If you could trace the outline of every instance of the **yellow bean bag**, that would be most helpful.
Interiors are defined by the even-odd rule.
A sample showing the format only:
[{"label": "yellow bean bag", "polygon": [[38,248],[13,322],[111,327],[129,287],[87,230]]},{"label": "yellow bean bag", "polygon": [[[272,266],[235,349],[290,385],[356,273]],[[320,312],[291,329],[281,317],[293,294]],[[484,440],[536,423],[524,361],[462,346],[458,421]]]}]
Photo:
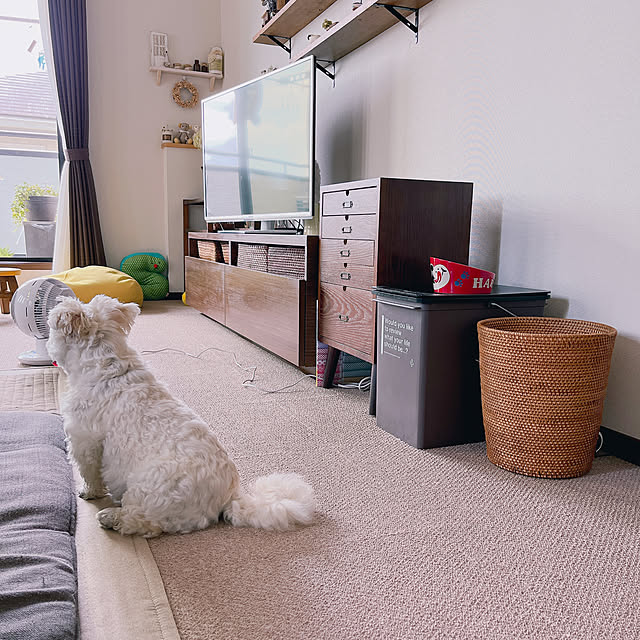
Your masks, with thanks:
[{"label": "yellow bean bag", "polygon": [[136,302],[141,308],[143,303],[143,292],[141,286],[134,278],[116,269],[100,266],[89,266],[85,267],[77,267],[48,277],[62,281],[68,285],[82,302],[89,303],[97,294],[103,294],[117,299],[123,303]]}]

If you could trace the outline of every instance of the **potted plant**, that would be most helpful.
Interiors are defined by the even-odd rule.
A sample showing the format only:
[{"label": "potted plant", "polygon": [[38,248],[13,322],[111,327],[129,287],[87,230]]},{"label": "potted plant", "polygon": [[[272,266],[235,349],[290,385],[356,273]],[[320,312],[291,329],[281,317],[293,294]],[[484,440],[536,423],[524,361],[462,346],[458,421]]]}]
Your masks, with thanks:
[{"label": "potted plant", "polygon": [[[33,221],[44,221],[53,222],[55,219],[55,210],[57,206],[57,200],[58,192],[53,186],[23,183],[16,186],[13,200],[11,206],[12,217],[15,223],[19,226],[24,220]],[[50,214],[53,209],[53,215]]]},{"label": "potted plant", "polygon": [[26,253],[28,257],[52,257],[55,238],[55,220],[57,205],[57,190],[52,186],[23,183],[15,188],[14,199],[11,205],[12,217],[15,223],[24,227]]}]

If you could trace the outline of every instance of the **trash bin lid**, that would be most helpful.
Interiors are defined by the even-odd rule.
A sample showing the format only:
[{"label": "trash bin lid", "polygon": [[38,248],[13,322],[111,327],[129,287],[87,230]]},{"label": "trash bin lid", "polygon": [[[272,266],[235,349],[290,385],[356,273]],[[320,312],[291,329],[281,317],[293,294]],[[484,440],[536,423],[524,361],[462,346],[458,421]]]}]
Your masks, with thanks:
[{"label": "trash bin lid", "polygon": [[449,294],[441,293],[419,292],[379,286],[372,289],[377,299],[394,299],[412,303],[427,304],[465,302],[474,301],[478,302],[491,301],[498,299],[521,300],[545,300],[551,297],[550,291],[495,284],[490,294]]}]

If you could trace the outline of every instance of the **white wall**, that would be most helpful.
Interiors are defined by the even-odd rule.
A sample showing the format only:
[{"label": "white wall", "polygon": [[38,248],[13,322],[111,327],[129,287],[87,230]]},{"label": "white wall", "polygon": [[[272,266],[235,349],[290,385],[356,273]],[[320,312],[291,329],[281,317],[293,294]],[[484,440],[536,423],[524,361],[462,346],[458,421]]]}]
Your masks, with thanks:
[{"label": "white wall", "polygon": [[[499,283],[551,289],[554,298],[546,314],[588,319],[613,325],[619,330],[605,411],[604,425],[640,438],[640,341],[637,267],[640,238],[640,85],[638,78],[640,6],[630,0],[605,3],[593,0],[541,0],[531,7],[508,0],[434,0],[421,11],[418,45],[407,28],[399,24],[337,63],[336,86],[318,73],[318,155],[323,183],[381,176],[473,181],[474,189],[471,264],[497,268]],[[227,87],[254,77],[267,65],[285,66],[289,57],[277,48],[251,43],[260,26],[262,8],[257,0],[222,2],[222,40],[227,62]],[[351,1],[340,0],[294,39],[294,54],[306,45],[306,33],[321,33],[319,24],[325,17],[337,21],[351,11]]]},{"label": "white wall", "polygon": [[[200,123],[200,103],[193,109],[180,108],[171,98],[171,88],[182,76],[165,74],[157,87],[155,74],[150,72],[150,31],[168,33],[170,60],[192,63],[195,58],[205,61],[212,46],[220,44],[220,0],[185,0],[178,4],[170,0],[131,2],[124,0],[88,0],[87,6],[90,101],[90,153],[96,186],[102,231],[108,264],[117,268],[122,258],[132,252],[145,251],[163,252],[167,239],[167,229],[163,222],[163,158],[159,135],[164,124],[176,127],[179,122]],[[208,79],[188,78],[199,90],[201,99],[209,95]]]},{"label": "white wall", "polygon": [[[163,156],[164,206],[163,215],[165,230],[165,240],[166,254],[168,258],[168,271],[169,289],[171,293],[184,291],[184,236],[183,199],[203,199],[203,185],[201,169],[202,163],[202,155],[197,149],[166,147],[162,150]],[[200,206],[201,215],[204,219],[203,210]],[[205,225],[203,220],[201,229]]]},{"label": "white wall", "polygon": [[227,87],[231,87],[258,76],[261,71],[268,69],[271,65],[279,67],[283,66],[289,62],[287,54],[278,47],[252,44],[253,37],[261,28],[261,16],[264,10],[259,0],[221,0],[222,46],[225,52],[225,78]]}]

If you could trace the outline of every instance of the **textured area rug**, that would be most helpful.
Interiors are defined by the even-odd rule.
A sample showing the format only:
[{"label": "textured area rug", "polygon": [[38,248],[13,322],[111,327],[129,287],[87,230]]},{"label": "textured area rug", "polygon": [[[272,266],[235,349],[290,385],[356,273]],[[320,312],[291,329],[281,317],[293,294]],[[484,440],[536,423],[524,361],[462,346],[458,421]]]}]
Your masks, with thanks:
[{"label": "textured area rug", "polygon": [[33,369],[17,369],[0,371],[0,410],[7,411],[38,411],[59,413],[59,370],[54,367],[38,367]]},{"label": "textured area rug", "polygon": [[[113,505],[110,500],[87,501],[78,499],[76,542],[78,567],[79,621],[79,640],[102,640],[109,638],[120,640],[180,640],[158,569],[145,538],[121,535],[101,528],[95,518],[98,509]],[[81,487],[81,480],[75,469],[76,483]]]}]

